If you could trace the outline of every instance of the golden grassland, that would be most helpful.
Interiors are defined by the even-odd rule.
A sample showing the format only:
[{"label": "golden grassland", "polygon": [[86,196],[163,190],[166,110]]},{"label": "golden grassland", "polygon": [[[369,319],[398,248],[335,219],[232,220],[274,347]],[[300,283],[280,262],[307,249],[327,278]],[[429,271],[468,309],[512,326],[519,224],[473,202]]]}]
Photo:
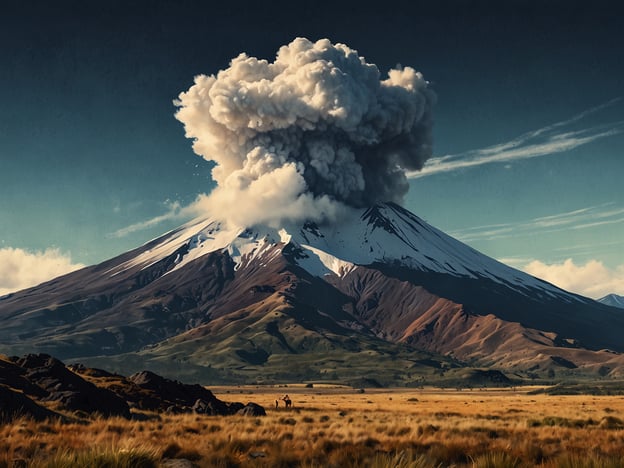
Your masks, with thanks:
[{"label": "golden grassland", "polygon": [[[531,395],[526,388],[467,390],[422,389],[368,390],[362,393],[350,388],[328,386],[309,388],[289,386],[268,388],[248,387],[212,388],[217,397],[226,401],[253,401],[267,408],[267,417],[139,414],[141,420],[110,418],[79,419],[72,422],[51,421],[38,423],[22,419],[0,427],[0,467],[22,466],[49,467],[89,466],[114,467],[190,466],[211,467],[259,466],[266,467],[448,467],[496,467],[531,466],[554,467],[595,467],[624,466],[624,398],[611,396],[563,396]],[[275,408],[275,399],[287,392],[295,404],[293,409]]]}]

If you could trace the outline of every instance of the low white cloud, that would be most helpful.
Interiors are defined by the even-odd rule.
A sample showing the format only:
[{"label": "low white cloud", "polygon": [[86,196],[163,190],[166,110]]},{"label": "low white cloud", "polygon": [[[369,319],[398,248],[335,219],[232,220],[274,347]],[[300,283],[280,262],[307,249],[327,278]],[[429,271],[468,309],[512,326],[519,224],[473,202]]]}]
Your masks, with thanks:
[{"label": "low white cloud", "polygon": [[568,258],[562,263],[547,264],[537,260],[533,260],[522,268],[525,272],[554,284],[562,289],[596,299],[611,293],[624,295],[624,264],[614,268],[607,268],[601,261],[591,260],[584,264],[576,265],[572,259]]},{"label": "low white cloud", "polygon": [[0,296],[33,286],[78,269],[85,266],[81,264],[73,263],[70,257],[57,249],[47,249],[43,251],[30,252],[17,248],[1,248],[0,253]]}]

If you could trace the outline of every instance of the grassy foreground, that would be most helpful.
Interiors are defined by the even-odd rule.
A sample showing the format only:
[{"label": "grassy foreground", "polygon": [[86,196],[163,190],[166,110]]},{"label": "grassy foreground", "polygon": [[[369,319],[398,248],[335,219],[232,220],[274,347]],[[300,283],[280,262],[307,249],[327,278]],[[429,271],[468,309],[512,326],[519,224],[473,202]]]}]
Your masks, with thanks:
[{"label": "grassy foreground", "polygon": [[[142,420],[108,419],[84,419],[71,422],[51,421],[40,423],[22,420],[0,427],[0,467],[159,467],[235,467],[239,466],[300,467],[463,467],[617,467],[624,466],[624,399],[613,396],[568,396],[530,395],[526,389],[456,391],[435,389],[413,390],[371,390],[361,393],[349,388],[308,388],[288,386],[279,388],[236,387],[211,389],[220,399],[258,402],[268,410],[266,418],[140,414]],[[293,401],[294,409],[275,408],[275,399],[287,392]]]}]

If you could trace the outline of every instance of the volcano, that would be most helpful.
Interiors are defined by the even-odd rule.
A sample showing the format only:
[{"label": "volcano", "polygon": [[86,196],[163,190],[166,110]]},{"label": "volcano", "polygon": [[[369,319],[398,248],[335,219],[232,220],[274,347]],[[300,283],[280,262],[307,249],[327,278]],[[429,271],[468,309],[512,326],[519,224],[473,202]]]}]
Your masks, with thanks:
[{"label": "volcano", "polygon": [[556,376],[621,376],[624,372],[624,315],[617,309],[566,291],[491,259],[436,229],[397,204],[386,203],[353,212],[338,222],[326,225],[285,223],[278,228],[265,225],[237,228],[215,219],[196,220],[115,258],[0,299],[0,351],[7,354],[48,353],[65,360],[76,360],[129,373],[147,368],[175,377],[190,375],[213,383],[311,381],[374,382],[390,385],[408,385],[442,377],[467,367],[495,369],[523,377]]}]

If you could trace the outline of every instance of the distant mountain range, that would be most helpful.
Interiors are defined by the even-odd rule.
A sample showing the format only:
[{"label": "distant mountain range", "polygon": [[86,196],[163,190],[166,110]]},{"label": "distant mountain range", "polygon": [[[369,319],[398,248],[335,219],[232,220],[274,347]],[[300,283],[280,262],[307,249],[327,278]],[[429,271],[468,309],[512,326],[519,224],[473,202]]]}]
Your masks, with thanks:
[{"label": "distant mountain range", "polygon": [[620,308],[624,308],[624,296],[622,296],[614,294],[610,294],[598,299],[600,303],[614,307]]},{"label": "distant mountain range", "polygon": [[489,258],[438,230],[396,204],[388,203],[361,210],[333,225],[311,224],[236,228],[214,219],[197,220],[120,256],[0,299],[0,352],[8,354],[47,353],[68,361],[79,361],[129,374],[146,368],[172,377],[191,376],[209,383],[319,381],[338,381],[358,384],[411,385],[463,375],[466,367],[495,369],[524,378],[546,377],[621,376],[624,372],[624,315],[618,309],[568,292]]}]

